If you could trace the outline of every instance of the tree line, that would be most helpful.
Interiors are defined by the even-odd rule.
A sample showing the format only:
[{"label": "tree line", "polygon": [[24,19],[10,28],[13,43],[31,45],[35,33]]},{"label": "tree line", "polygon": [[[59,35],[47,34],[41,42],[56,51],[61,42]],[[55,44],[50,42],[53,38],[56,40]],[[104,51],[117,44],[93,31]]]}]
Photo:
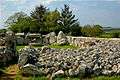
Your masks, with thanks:
[{"label": "tree line", "polygon": [[72,11],[69,6],[65,4],[63,10],[62,8],[60,12],[58,9],[54,9],[56,10],[51,11],[46,7],[42,5],[38,6],[36,6],[34,10],[30,12],[30,15],[29,16],[23,12],[18,12],[8,18],[5,23],[8,28],[9,29],[16,33],[18,32],[22,32],[26,33],[30,32],[31,33],[37,33],[46,34],[53,31],[57,33],[60,31],[63,31],[65,34],[75,36],[90,36],[88,37],[95,36],[99,36],[102,32],[103,34],[103,30],[102,26],[98,25],[90,25],[80,26],[79,21],[78,23],[78,19],[75,18],[75,16]]}]

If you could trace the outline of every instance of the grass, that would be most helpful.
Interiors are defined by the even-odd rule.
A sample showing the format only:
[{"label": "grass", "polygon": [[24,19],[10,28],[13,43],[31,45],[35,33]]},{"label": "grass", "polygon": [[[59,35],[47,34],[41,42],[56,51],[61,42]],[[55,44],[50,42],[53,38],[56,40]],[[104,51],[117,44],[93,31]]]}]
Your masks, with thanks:
[{"label": "grass", "polygon": [[22,45],[20,46],[16,46],[16,50],[18,51],[20,49],[26,47]]},{"label": "grass", "polygon": [[[10,65],[9,67],[5,67],[4,73],[8,73],[3,75],[5,76],[0,76],[0,80],[8,80],[8,78],[11,80],[48,80],[46,76],[22,76],[19,71],[18,67],[15,63],[15,65]],[[58,77],[54,79],[57,80],[120,80],[120,75],[118,76],[110,76],[112,77],[106,76],[95,76],[97,77],[94,76],[90,78],[91,77],[86,77],[81,79],[77,77]],[[1,77],[6,77],[6,79],[1,79]],[[14,75],[9,75],[12,74]]]},{"label": "grass", "polygon": [[[80,48],[72,45],[59,45],[55,44],[57,45],[48,45],[48,47],[53,48],[62,49],[60,48],[66,49],[70,48],[71,49],[75,49]],[[18,52],[19,49],[26,47],[22,45],[21,46],[17,46],[16,48]],[[32,46],[35,48],[39,48],[43,46],[41,46]]]},{"label": "grass", "polygon": [[110,33],[115,32],[119,32],[120,34],[120,29],[114,29],[106,31],[106,32]]},{"label": "grass", "polygon": [[42,77],[30,77],[29,80],[49,80],[44,76],[40,76]]},{"label": "grass", "polygon": [[104,33],[99,36],[99,37],[104,38],[116,38],[120,37],[120,32],[107,32],[109,33]]},{"label": "grass", "polygon": [[95,77],[91,80],[120,80],[120,76],[110,76],[112,77],[106,76],[98,76],[100,77]]},{"label": "grass", "polygon": [[[120,76],[110,76],[112,77],[106,76],[100,76],[98,77],[89,78],[85,78],[79,79],[81,78],[77,78],[71,77],[73,78],[68,77],[64,78],[58,78],[60,77],[53,79],[56,80],[120,80]],[[33,76],[30,77],[26,80],[48,80],[45,76],[37,77],[31,77]],[[22,80],[22,78],[20,77],[16,77],[16,79],[14,80]]]},{"label": "grass", "polygon": [[49,45],[50,48],[54,48],[61,49],[61,48],[66,49],[70,48],[71,49],[75,49],[80,48],[72,45]]}]

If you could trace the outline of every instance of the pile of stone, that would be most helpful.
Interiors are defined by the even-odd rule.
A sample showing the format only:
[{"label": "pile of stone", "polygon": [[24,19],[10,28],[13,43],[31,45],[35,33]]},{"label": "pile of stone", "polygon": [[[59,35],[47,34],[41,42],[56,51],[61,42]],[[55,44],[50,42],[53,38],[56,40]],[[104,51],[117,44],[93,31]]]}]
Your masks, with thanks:
[{"label": "pile of stone", "polygon": [[36,49],[29,47],[24,48],[19,51],[20,55],[18,64],[22,73],[24,74],[41,75],[51,75],[51,78],[53,78],[59,75],[66,76],[70,76],[68,77],[74,76],[78,76],[82,77],[88,75],[110,75],[120,75],[120,43],[113,42],[107,41],[109,42],[102,43],[102,42],[97,45],[96,45],[82,49],[76,49],[78,50],[70,49],[56,49],[50,48],[46,46],[44,46],[41,48],[36,48]]},{"label": "pile of stone", "polygon": [[16,58],[17,57],[16,52],[16,42],[14,34],[12,31],[8,31],[7,33],[6,31],[5,37],[5,41],[4,39],[5,45],[4,46],[0,46],[0,65],[4,65],[2,64],[6,65],[6,63]]}]

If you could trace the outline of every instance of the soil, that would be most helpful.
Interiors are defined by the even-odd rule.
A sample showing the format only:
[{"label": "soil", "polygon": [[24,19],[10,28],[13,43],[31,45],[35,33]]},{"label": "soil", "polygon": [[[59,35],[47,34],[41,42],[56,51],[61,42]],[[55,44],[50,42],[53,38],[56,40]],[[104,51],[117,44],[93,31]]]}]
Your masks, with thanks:
[{"label": "soil", "polygon": [[4,73],[0,75],[0,80],[16,80],[17,78],[18,76],[20,80],[28,80],[28,78],[27,77],[23,77],[18,74],[19,70],[18,65],[16,64],[12,65],[11,65],[5,69]]}]

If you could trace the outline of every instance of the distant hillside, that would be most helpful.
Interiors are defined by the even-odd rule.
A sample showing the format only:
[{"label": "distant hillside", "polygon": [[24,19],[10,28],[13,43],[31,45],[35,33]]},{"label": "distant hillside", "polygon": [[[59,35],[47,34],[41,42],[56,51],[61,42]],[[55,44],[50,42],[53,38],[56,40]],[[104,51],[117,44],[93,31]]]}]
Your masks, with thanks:
[{"label": "distant hillside", "polygon": [[120,28],[115,28],[107,27],[103,27],[103,30],[106,32],[120,32]]}]

